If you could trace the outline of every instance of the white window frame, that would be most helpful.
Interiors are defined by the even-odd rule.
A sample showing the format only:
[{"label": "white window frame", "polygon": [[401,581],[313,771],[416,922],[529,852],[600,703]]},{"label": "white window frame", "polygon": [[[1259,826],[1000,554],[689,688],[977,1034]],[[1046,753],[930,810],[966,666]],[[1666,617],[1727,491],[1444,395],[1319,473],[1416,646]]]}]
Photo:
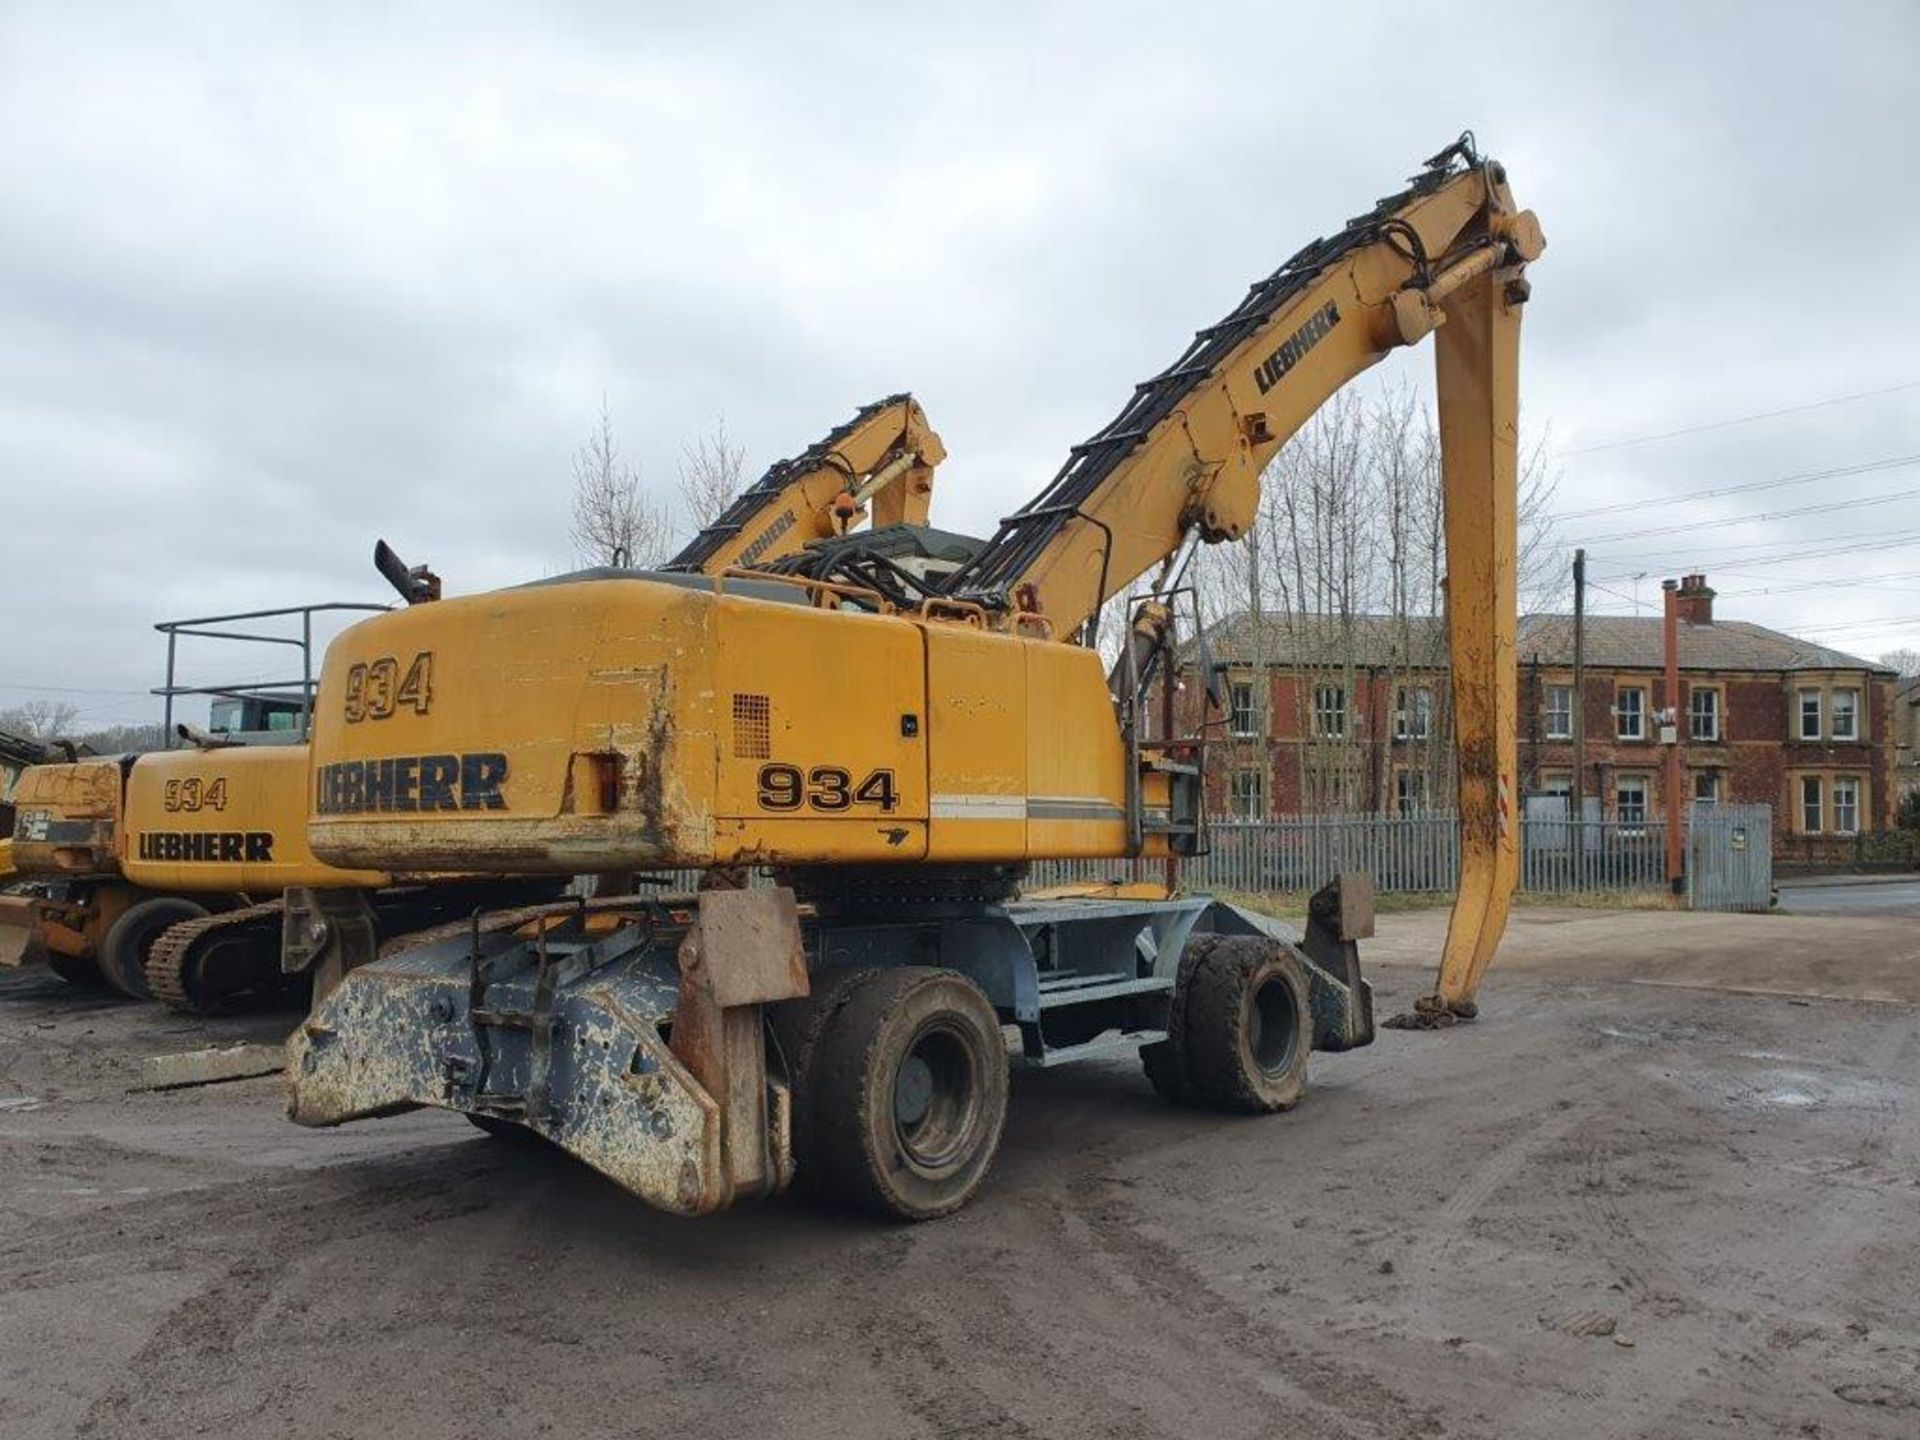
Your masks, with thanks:
[{"label": "white window frame", "polygon": [[1395,713],[1395,739],[1405,741],[1423,741],[1432,738],[1433,690],[1426,686],[1402,686],[1397,693],[1397,705]]},{"label": "white window frame", "polygon": [[[1691,787],[1694,803],[1718,804],[1721,799],[1723,777],[1720,771],[1713,769],[1701,769],[1693,771]],[[1702,794],[1703,782],[1708,793]]]},{"label": "white window frame", "polygon": [[1566,771],[1547,771],[1542,773],[1539,794],[1572,798],[1572,774]]},{"label": "white window frame", "polygon": [[[1717,686],[1693,686],[1689,692],[1689,739],[1704,743],[1718,743],[1722,738],[1723,717],[1721,692]],[[1709,702],[1703,716],[1699,702],[1703,699]],[[1703,719],[1707,722],[1704,733],[1701,724]]]},{"label": "white window frame", "polygon": [[[1348,718],[1346,689],[1344,685],[1323,683],[1315,685],[1313,693],[1313,732],[1317,739],[1345,739],[1347,735],[1347,722]],[[1336,722],[1332,727],[1326,723],[1330,718]],[[1327,697],[1332,697],[1332,702],[1328,704]]]},{"label": "white window frame", "polygon": [[1430,807],[1430,792],[1429,777],[1426,771],[1412,766],[1406,766],[1395,770],[1394,775],[1396,813],[1402,816],[1425,813]]},{"label": "white window frame", "polygon": [[[1800,824],[1800,833],[1807,835],[1818,835],[1824,833],[1824,811],[1825,793],[1823,777],[1815,775],[1802,775],[1798,777],[1797,813]],[[1812,817],[1812,825],[1808,824],[1809,810]]]},{"label": "white window frame", "polygon": [[[1643,686],[1622,686],[1617,688],[1615,700],[1616,738],[1625,741],[1644,741],[1647,735],[1647,717],[1648,689]],[[1629,695],[1637,696],[1637,702],[1632,712],[1634,727],[1630,733],[1626,728],[1629,711],[1624,699]]]},{"label": "white window frame", "polygon": [[[1803,741],[1817,741],[1823,737],[1823,692],[1818,689],[1801,688],[1797,693],[1797,716],[1796,737]],[[1809,698],[1813,703],[1810,717],[1808,707]],[[1811,717],[1813,727],[1809,730],[1808,722]]]},{"label": "white window frame", "polygon": [[[1831,691],[1829,703],[1830,722],[1830,738],[1837,741],[1857,741],[1861,738],[1860,715],[1860,690],[1852,687],[1840,687]],[[1847,698],[1848,703],[1844,712],[1847,719],[1847,726],[1844,732],[1841,728],[1842,706],[1840,702],[1843,696]]]},{"label": "white window frame", "polygon": [[[1254,679],[1236,679],[1230,678],[1228,682],[1228,727],[1230,735],[1239,738],[1254,738],[1258,736],[1260,722],[1257,689]],[[1243,690],[1246,698],[1244,713],[1247,728],[1241,728],[1242,710],[1240,699]]]},{"label": "white window frame", "polygon": [[[1650,823],[1651,814],[1650,803],[1652,790],[1650,778],[1643,774],[1623,774],[1615,776],[1614,789],[1614,808],[1616,821],[1622,824],[1643,826]],[[1628,786],[1638,787],[1637,815],[1628,815],[1623,790]]]},{"label": "white window frame", "polygon": [[[1573,687],[1569,685],[1547,685],[1543,710],[1545,738],[1549,740],[1571,740],[1573,736]],[[1565,703],[1556,706],[1556,699]]]},{"label": "white window frame", "polygon": [[1266,777],[1264,769],[1259,767],[1243,766],[1230,771],[1229,784],[1229,806],[1235,818],[1246,820],[1259,820],[1267,817],[1266,794]]},{"label": "white window frame", "polygon": [[[1863,787],[1857,776],[1835,776],[1831,782],[1832,834],[1853,835],[1860,833],[1860,800]],[[1846,793],[1844,821],[1842,794]]]}]

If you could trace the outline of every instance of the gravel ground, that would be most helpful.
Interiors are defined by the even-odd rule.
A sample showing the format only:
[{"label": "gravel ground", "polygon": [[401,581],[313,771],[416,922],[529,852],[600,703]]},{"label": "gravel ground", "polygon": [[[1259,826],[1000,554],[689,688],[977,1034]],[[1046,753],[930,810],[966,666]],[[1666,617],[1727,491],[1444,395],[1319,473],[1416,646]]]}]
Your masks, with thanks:
[{"label": "gravel ground", "polygon": [[[1130,1063],[1018,1076],[1005,1149],[981,1200],[953,1220],[904,1229],[774,1201],[698,1222],[657,1216],[559,1156],[482,1138],[457,1117],[428,1113],[314,1133],[284,1123],[273,1079],[130,1095],[142,1055],[275,1035],[272,1016],[203,1024],[79,994],[38,970],[0,977],[0,1435],[330,1437],[560,1436],[859,1437],[1913,1436],[1920,1433],[1919,933],[1906,918],[1521,911],[1477,1024],[1434,1035],[1386,1032],[1369,1051],[1315,1058],[1315,1089],[1292,1115],[1245,1121],[1164,1107]],[[1420,988],[1445,916],[1389,915],[1370,954],[1385,1013]]]}]

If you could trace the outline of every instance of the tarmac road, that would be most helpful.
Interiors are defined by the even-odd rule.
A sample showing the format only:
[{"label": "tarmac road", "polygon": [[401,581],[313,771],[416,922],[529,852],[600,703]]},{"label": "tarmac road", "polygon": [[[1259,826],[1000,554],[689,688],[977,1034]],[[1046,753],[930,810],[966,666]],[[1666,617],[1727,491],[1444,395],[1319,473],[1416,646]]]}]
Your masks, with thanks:
[{"label": "tarmac road", "polygon": [[1791,914],[1869,914],[1900,913],[1920,916],[1920,879],[1892,881],[1875,879],[1848,883],[1790,883],[1779,886],[1779,908]]},{"label": "tarmac road", "polygon": [[[482,1138],[458,1118],[432,1112],[315,1133],[285,1124],[271,1079],[161,1094],[126,1094],[139,1055],[273,1032],[271,1019],[197,1023],[73,993],[42,972],[0,977],[0,1435],[37,1438],[489,1436],[912,1437],[1910,1437],[1920,1432],[1920,1024],[1920,942],[1905,919],[1522,910],[1478,1024],[1437,1034],[1386,1032],[1369,1051],[1315,1058],[1315,1090],[1291,1115],[1247,1121],[1162,1106],[1130,1063],[1019,1076],[1001,1162],[980,1201],[950,1221],[899,1228],[776,1201],[693,1223],[656,1215],[558,1156]],[[1444,914],[1386,916],[1374,952],[1384,1012],[1412,998],[1438,945]]]}]

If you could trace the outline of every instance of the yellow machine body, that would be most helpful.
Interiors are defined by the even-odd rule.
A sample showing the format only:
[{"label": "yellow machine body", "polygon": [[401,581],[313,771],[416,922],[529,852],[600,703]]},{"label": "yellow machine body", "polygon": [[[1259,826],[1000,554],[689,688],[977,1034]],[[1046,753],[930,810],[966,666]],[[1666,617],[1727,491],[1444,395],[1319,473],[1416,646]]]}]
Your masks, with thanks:
[{"label": "yellow machine body", "polygon": [[315,860],[306,836],[307,755],[301,746],[234,746],[154,752],[132,757],[99,757],[33,766],[22,775],[13,845],[15,867],[24,877],[116,877],[147,890],[181,893],[275,892],[290,885],[386,884],[386,876],[370,871],[343,871]]},{"label": "yellow machine body", "polygon": [[121,818],[120,869],[126,879],[144,889],[187,894],[212,892],[273,894],[292,886],[383,886],[391,882],[382,871],[330,867],[314,857],[306,833],[308,760],[305,747],[273,745],[174,750],[143,755],[128,770]]},{"label": "yellow machine body", "polygon": [[[1071,643],[1115,596],[1157,564],[1168,595],[1194,545],[1240,538],[1255,520],[1264,468],[1329,397],[1394,350],[1434,334],[1463,857],[1461,884],[1430,1013],[1465,1015],[1504,931],[1518,860],[1512,812],[1516,759],[1516,486],[1518,346],[1526,267],[1546,245],[1537,218],[1515,205],[1504,170],[1463,140],[1339,235],[1308,245],[1154,379],[958,572],[913,610],[878,594],[820,582],[795,604],[638,582],[551,584],[445,602],[362,621],[330,646],[314,733],[314,852],[333,864],[514,874],[664,865],[989,861],[1144,854],[1169,843],[1147,816],[1167,809],[1169,763],[1142,750],[1137,712],[1113,703],[1095,651]],[[1154,601],[1135,624],[1151,633],[1166,607]]]},{"label": "yellow machine body", "polygon": [[[1100,656],[1091,650],[924,617],[864,614],[820,607],[815,587],[754,584],[754,596],[633,579],[548,583],[393,612],[355,625],[329,648],[312,742],[314,852],[335,864],[520,874],[767,863],[988,862],[1126,853],[1125,757]],[[370,708],[356,701],[374,673],[426,675],[410,702]]]}]

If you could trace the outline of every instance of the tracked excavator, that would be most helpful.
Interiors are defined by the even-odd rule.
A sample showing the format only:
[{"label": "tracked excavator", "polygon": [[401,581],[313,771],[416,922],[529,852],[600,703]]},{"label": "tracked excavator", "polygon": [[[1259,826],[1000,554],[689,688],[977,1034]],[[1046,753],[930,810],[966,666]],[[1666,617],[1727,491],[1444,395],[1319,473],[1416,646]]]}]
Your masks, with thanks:
[{"label": "tracked excavator", "polygon": [[[217,692],[206,732],[182,727],[185,748],[33,765],[21,774],[7,858],[20,877],[37,881],[41,894],[4,899],[7,953],[20,956],[36,938],[58,973],[78,983],[103,980],[123,993],[199,1013],[301,990],[320,934],[315,924],[297,925],[287,945],[285,893],[294,893],[298,920],[327,903],[340,924],[356,924],[380,938],[409,933],[502,898],[498,880],[479,893],[472,884],[405,870],[330,866],[312,855],[305,834],[309,767],[304,737],[310,701],[303,683],[292,693]],[[687,578],[749,559],[774,560],[813,540],[843,535],[864,520],[909,527],[923,523],[942,446],[917,402],[904,393],[870,404],[802,453],[775,464],[664,567]],[[373,718],[424,699],[433,680],[423,669],[390,675],[380,668],[347,678],[355,713]],[[290,615],[310,634],[314,607],[166,623],[167,635],[239,638],[235,625]],[[409,604],[436,598],[439,580],[423,568],[410,568],[382,544],[375,565]],[[532,875],[516,885],[524,900],[560,893],[565,879]],[[420,803],[432,805],[440,780],[429,770],[405,781]]]},{"label": "tracked excavator", "polygon": [[[1133,1050],[1169,1099],[1253,1113],[1288,1109],[1303,1095],[1309,1052],[1367,1045],[1374,1019],[1356,943],[1371,931],[1368,887],[1342,876],[1314,897],[1303,934],[1204,896],[1138,889],[1022,899],[1021,872],[1038,859],[1191,855],[1205,843],[1199,740],[1150,719],[1149,691],[1174,677],[1174,607],[1196,546],[1236,539],[1254,522],[1263,467],[1327,397],[1392,351],[1435,336],[1464,849],[1467,857],[1433,1008],[1465,1009],[1503,929],[1514,873],[1515,434],[1519,323],[1542,230],[1513,200],[1504,170],[1462,137],[1392,195],[1255,284],[985,541],[883,528],[704,577],[588,574],[400,610],[354,625],[329,646],[313,742],[310,844],[331,865],[513,876],[692,868],[717,878],[694,894],[640,893],[499,910],[343,957],[288,1047],[290,1118],[317,1127],[431,1105],[464,1113],[486,1130],[541,1135],[660,1208],[693,1215],[798,1183],[829,1200],[921,1220],[964,1205],[985,1178],[1003,1131],[1009,1070]],[[431,666],[432,692],[372,719],[352,708],[355,674]],[[1130,594],[1133,624],[1111,673],[1091,641],[1100,606]],[[395,777],[433,767],[450,779],[440,804],[413,804]],[[774,883],[739,889],[727,876],[761,866]]]}]

